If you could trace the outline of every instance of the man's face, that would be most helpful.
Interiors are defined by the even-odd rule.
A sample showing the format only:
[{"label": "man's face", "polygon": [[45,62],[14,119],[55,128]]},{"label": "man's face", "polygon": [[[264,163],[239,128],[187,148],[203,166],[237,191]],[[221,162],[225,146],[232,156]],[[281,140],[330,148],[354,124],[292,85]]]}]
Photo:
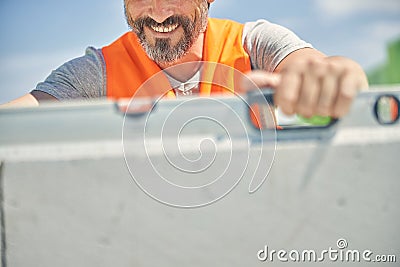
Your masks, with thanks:
[{"label": "man's face", "polygon": [[125,12],[128,24],[137,35],[141,44],[149,57],[157,63],[172,63],[184,56],[188,51],[196,40],[201,32],[205,31],[207,23],[208,9],[208,0],[125,0]]}]

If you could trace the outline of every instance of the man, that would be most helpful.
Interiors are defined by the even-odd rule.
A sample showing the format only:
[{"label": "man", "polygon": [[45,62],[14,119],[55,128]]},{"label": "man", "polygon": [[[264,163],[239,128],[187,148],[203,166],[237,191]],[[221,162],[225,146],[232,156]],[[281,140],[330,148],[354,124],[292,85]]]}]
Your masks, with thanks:
[{"label": "man", "polygon": [[[285,28],[263,21],[251,22],[243,25],[235,22],[208,18],[208,10],[213,0],[124,0],[127,22],[133,31],[124,35],[112,44],[101,49],[88,48],[85,56],[66,63],[54,72],[31,93],[9,103],[9,105],[36,105],[43,100],[52,99],[92,98],[106,96],[113,99],[134,96],[146,81],[162,70],[164,80],[168,81],[174,95],[204,93],[206,90],[196,82],[203,71],[202,64],[192,64],[188,67],[181,68],[181,64],[190,62],[209,61],[224,64],[243,72],[248,72],[248,76],[254,83],[244,78],[239,87],[243,90],[251,89],[255,84],[259,87],[271,87],[275,89],[275,103],[288,115],[296,113],[308,117],[316,114],[326,116],[341,117],[346,114],[357,91],[368,87],[366,76],[361,67],[352,60],[341,57],[328,57],[316,50]],[[157,96],[158,91],[154,91],[148,86],[141,94],[149,96]],[[212,87],[207,93],[214,93],[219,91]]]}]

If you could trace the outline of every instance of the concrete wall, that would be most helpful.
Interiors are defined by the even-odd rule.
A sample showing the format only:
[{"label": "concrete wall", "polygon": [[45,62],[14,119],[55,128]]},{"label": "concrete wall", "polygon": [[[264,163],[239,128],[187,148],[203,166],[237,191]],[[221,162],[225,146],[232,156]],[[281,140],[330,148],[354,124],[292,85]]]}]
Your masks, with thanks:
[{"label": "concrete wall", "polygon": [[[274,161],[266,181],[256,193],[249,195],[249,184],[257,164],[258,153],[263,149],[268,160],[273,152],[271,143],[261,149],[258,142],[252,142],[248,151],[249,162],[238,186],[229,194],[215,203],[201,208],[187,209],[168,206],[154,200],[139,188],[128,169],[122,149],[120,132],[109,129],[122,123],[122,118],[107,104],[94,112],[93,108],[58,110],[58,118],[64,117],[64,123],[52,130],[59,134],[47,133],[51,126],[48,112],[30,111],[26,113],[11,112],[0,114],[0,121],[11,133],[17,131],[35,114],[42,119],[25,126],[32,130],[1,136],[0,151],[2,162],[1,175],[2,255],[2,266],[258,266],[282,265],[279,260],[260,262],[256,254],[267,246],[271,250],[314,250],[318,253],[329,248],[338,250],[337,241],[344,238],[348,244],[345,250],[370,250],[375,254],[396,255],[398,261],[400,245],[399,171],[400,125],[381,126],[373,119],[372,104],[376,96],[374,92],[355,104],[351,114],[326,134],[316,135],[315,131],[301,130],[278,134]],[[155,168],[176,181],[187,181],[191,177],[164,166],[165,155],[155,150],[147,157],[133,150],[128,163],[142,171],[136,174],[152,173],[146,161],[150,156]],[[340,261],[332,262],[327,258],[318,265],[336,266],[343,265]],[[242,173],[240,162],[230,165],[232,173]],[[376,263],[372,266],[395,266],[399,263]],[[260,166],[267,169],[271,164],[262,160]],[[189,150],[197,151],[197,145],[188,146]],[[229,158],[230,154],[223,152],[221,158]],[[354,266],[366,266],[362,260]],[[85,119],[86,114],[93,114],[90,120]],[[205,190],[206,197],[214,192]],[[46,136],[57,138],[49,142]],[[299,265],[310,266],[308,262]],[[207,151],[202,157],[207,158]]]}]

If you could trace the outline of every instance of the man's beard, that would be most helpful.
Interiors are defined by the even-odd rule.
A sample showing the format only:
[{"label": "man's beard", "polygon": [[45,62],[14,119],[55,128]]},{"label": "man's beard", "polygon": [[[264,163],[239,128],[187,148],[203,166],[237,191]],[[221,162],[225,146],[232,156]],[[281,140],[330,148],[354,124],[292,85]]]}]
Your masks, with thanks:
[{"label": "man's beard", "polygon": [[[180,15],[171,16],[162,23],[160,24],[149,17],[144,17],[133,20],[126,14],[128,23],[131,28],[138,38],[141,45],[149,57],[158,64],[166,64],[175,62],[184,56],[192,46],[200,34],[205,30],[207,23],[207,15],[208,13],[207,6],[201,6],[200,16],[196,16],[192,22],[188,17]],[[171,45],[171,38],[156,38],[154,46],[147,39],[144,31],[144,27],[148,27],[151,31],[151,26],[168,26],[177,24],[182,27],[184,33],[183,35],[176,45]]]}]

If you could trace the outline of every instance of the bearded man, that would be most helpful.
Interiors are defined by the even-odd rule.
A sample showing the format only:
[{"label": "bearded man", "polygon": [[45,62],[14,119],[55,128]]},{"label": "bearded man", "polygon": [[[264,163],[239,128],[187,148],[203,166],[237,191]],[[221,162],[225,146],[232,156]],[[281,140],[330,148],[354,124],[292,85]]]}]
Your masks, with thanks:
[{"label": "bearded man", "polygon": [[[213,19],[208,17],[208,11],[213,0],[124,0],[126,18],[131,30],[110,45],[99,49],[88,47],[85,56],[71,60],[54,71],[30,93],[9,103],[9,105],[36,105],[45,100],[107,97],[111,99],[129,98],[135,95],[144,83],[158,73],[162,73],[163,79],[169,83],[172,92],[175,96],[218,93],[221,89],[217,87],[210,87],[206,89],[198,81],[204,70],[204,62],[214,62],[248,74],[248,78],[236,84],[233,90],[241,92],[255,86],[275,88],[275,103],[288,115],[296,113],[308,117],[316,114],[326,116],[341,117],[346,114],[357,91],[368,87],[366,75],[358,63],[343,57],[328,57],[284,27],[262,20],[242,24],[228,20]],[[157,97],[162,92],[145,87],[139,95]]]}]

